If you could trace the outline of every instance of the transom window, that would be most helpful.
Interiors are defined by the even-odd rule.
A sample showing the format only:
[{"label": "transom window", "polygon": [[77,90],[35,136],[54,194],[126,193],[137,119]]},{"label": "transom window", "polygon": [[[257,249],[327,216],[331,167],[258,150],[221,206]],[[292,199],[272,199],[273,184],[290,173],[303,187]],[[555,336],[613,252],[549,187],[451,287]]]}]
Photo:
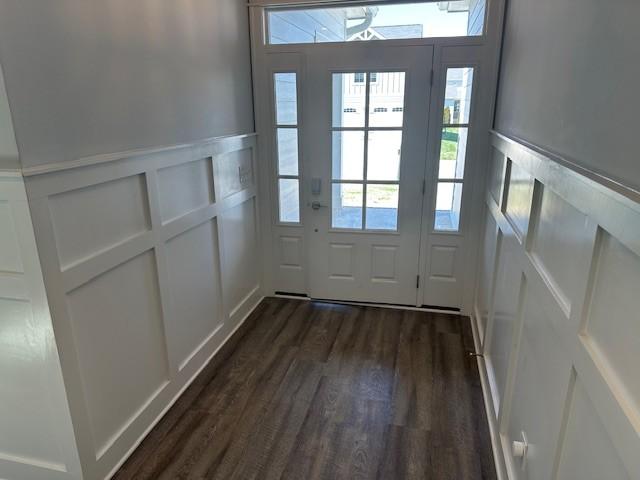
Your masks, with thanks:
[{"label": "transom window", "polygon": [[[454,1],[428,1],[409,3],[366,3],[342,6],[275,7],[267,9],[267,43],[274,44],[318,43],[406,39],[437,37],[476,36],[483,35],[486,0],[456,0]],[[360,76],[354,81],[363,83],[365,78]],[[371,83],[376,83],[376,78],[370,78]]]},{"label": "transom window", "polygon": [[474,67],[447,68],[439,158],[438,181],[435,212],[434,229],[441,231],[459,231],[468,135],[470,123],[470,117],[474,71]]},{"label": "transom window", "polygon": [[282,72],[273,74],[275,114],[275,130],[277,165],[277,180],[279,213],[279,221],[285,223],[300,223],[299,185],[298,136],[297,80],[296,72]]},{"label": "transom window", "polygon": [[[358,72],[354,73],[334,73],[332,79],[332,204],[331,227],[339,229],[398,230],[398,218],[399,178],[401,156],[405,79],[405,72]],[[375,76],[376,86],[371,84]]]}]

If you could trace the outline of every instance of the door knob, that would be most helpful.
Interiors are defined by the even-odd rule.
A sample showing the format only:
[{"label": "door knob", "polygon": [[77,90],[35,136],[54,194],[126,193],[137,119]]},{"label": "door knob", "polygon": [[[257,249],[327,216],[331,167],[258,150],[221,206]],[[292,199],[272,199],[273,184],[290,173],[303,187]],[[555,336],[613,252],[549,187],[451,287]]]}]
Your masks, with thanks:
[{"label": "door knob", "polygon": [[326,208],[327,206],[320,203],[321,202],[315,201],[311,203],[311,205],[312,209],[317,210],[318,210],[321,208]]}]

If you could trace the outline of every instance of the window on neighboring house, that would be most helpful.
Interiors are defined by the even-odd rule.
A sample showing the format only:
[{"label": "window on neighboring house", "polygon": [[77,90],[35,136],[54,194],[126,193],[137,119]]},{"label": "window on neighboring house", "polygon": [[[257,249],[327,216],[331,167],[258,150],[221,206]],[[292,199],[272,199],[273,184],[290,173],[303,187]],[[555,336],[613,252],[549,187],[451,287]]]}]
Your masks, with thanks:
[{"label": "window on neighboring house", "polygon": [[354,78],[354,83],[364,83],[365,81],[365,73],[363,72],[357,72],[353,74]]},{"label": "window on neighboring house", "polygon": [[392,112],[403,112],[403,107],[393,107]]},{"label": "window on neighboring house", "polygon": [[376,107],[373,109],[374,113],[381,113],[386,112],[389,110],[385,107]]},{"label": "window on neighboring house", "polygon": [[468,133],[470,125],[470,117],[474,71],[473,67],[447,68],[446,75],[446,83],[444,95],[444,105],[439,158],[439,166],[434,225],[434,229],[438,231],[459,231],[461,211]]},{"label": "window on neighboring house", "polygon": [[300,223],[300,215],[299,187],[298,136],[297,80],[296,72],[282,72],[274,74],[275,131],[277,162],[277,181],[279,214],[279,221],[285,223]]},{"label": "window on neighboring house", "polygon": [[343,111],[345,113],[355,113],[357,112],[356,108],[344,108]]}]

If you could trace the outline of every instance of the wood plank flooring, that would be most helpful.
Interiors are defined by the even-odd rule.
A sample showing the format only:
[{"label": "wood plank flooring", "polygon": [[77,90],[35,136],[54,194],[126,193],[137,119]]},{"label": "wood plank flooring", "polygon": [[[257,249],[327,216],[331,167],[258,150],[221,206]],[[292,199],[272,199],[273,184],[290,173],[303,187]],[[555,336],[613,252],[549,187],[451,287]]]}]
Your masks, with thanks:
[{"label": "wood plank flooring", "polygon": [[467,317],[371,307],[348,306],[268,297],[262,302],[232,339],[226,344],[113,478],[118,479],[496,479],[476,360],[466,353],[474,349],[471,331]]}]

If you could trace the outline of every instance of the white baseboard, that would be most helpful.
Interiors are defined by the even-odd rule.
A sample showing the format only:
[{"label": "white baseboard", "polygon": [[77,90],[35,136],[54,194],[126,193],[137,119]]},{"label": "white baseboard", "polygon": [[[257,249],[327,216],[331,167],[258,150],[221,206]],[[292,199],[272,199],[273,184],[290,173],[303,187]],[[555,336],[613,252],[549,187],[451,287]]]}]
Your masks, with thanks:
[{"label": "white baseboard", "polygon": [[[486,363],[483,357],[476,356],[482,390],[487,420],[490,434],[496,473],[498,480],[509,480],[504,460],[504,453],[502,447],[502,442],[500,436],[499,427],[497,424],[493,405],[494,403],[492,394],[488,379],[488,374],[486,370]],[[479,319],[477,315],[477,309],[474,305],[473,313],[471,317],[471,321],[475,351],[482,352],[478,328]]]},{"label": "white baseboard", "polygon": [[[148,427],[122,458],[108,474],[105,478],[105,480],[112,478],[115,474],[136,450],[155,426],[159,423],[182,395],[221,349],[236,333],[242,326],[260,303],[266,297],[262,296],[258,296],[256,301],[248,309],[237,324],[213,352],[206,360],[185,383],[174,397],[170,401],[167,405]],[[254,290],[249,297],[255,294],[257,290]],[[243,302],[249,299],[245,298]]]}]

